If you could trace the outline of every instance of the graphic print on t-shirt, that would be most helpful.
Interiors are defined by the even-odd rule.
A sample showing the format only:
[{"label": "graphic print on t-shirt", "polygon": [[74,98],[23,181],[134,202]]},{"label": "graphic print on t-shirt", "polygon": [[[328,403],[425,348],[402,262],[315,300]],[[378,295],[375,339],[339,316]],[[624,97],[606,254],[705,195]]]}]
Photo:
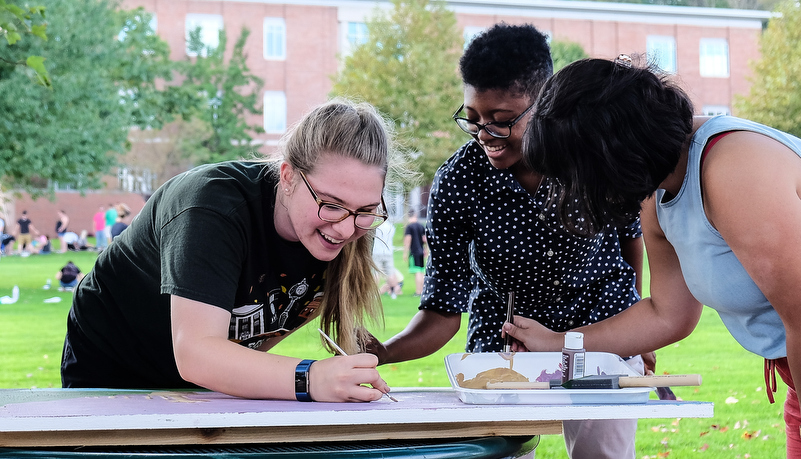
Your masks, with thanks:
[{"label": "graphic print on t-shirt", "polygon": [[229,340],[255,349],[271,337],[282,336],[297,328],[314,315],[321,302],[323,293],[319,284],[314,291],[310,291],[309,282],[305,278],[288,288],[283,285],[270,291],[266,301],[255,300],[254,303],[233,308],[229,328]]}]

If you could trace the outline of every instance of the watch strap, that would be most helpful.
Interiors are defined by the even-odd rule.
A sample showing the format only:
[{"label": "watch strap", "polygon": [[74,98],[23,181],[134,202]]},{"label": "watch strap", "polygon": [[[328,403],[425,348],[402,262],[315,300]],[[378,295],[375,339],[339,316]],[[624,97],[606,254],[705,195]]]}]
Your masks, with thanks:
[{"label": "watch strap", "polygon": [[316,360],[307,359],[302,361],[296,366],[295,373],[295,395],[297,400],[303,402],[309,402],[313,401],[310,395],[309,388],[309,371],[312,364]]}]

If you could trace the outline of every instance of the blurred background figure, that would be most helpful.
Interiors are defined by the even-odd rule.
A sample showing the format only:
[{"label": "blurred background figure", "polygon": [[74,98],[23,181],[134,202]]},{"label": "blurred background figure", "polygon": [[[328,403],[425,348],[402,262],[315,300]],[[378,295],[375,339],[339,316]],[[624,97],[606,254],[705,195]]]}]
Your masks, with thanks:
[{"label": "blurred background figure", "polygon": [[66,265],[55,275],[60,284],[59,291],[71,291],[84,276],[80,269],[71,261],[68,261]]},{"label": "blurred background figure", "polygon": [[408,260],[409,266],[409,273],[414,275],[415,285],[415,296],[420,296],[423,290],[425,267],[425,259],[427,256],[427,241],[425,233],[425,229],[422,224],[418,222],[417,213],[410,210],[408,223],[405,228],[404,237],[404,259]]},{"label": "blurred background figure", "polygon": [[22,210],[22,216],[17,221],[14,233],[18,245],[17,248],[17,253],[22,256],[24,255],[28,255],[32,245],[33,239],[32,233],[36,233],[37,237],[40,233],[33,224],[27,215],[27,210]]},{"label": "blurred background figure", "polygon": [[117,217],[116,222],[112,226],[110,232],[110,240],[112,241],[124,231],[128,226],[126,219],[131,213],[130,209],[125,203],[121,203],[117,205]]},{"label": "blurred background figure", "polygon": [[55,226],[55,230],[58,238],[60,242],[60,252],[64,254],[67,250],[67,244],[63,241],[63,236],[67,233],[70,219],[69,218],[64,210],[57,211],[58,219]]},{"label": "blurred background figure", "polygon": [[92,226],[96,239],[96,247],[98,250],[102,250],[107,247],[108,243],[108,238],[106,237],[105,230],[106,223],[105,216],[106,211],[104,206],[99,206],[99,210],[94,214],[93,219]]},{"label": "blurred background figure", "polygon": [[393,240],[395,232],[395,225],[390,221],[386,219],[375,231],[375,237],[373,243],[372,258],[378,270],[376,273],[376,279],[382,293],[389,293],[392,299],[396,299],[398,292],[398,283],[396,275],[397,270],[394,265],[394,249]]}]

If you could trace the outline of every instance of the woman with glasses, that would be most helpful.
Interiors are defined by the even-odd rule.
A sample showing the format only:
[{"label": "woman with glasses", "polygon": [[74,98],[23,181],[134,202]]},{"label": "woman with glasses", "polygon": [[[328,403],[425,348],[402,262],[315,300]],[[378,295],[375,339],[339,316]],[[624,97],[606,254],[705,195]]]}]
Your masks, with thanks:
[{"label": "woman with glasses", "polygon": [[[376,371],[377,357],[359,352],[360,331],[365,320],[380,318],[380,300],[372,274],[371,231],[388,217],[381,197],[392,151],[387,125],[371,106],[332,100],[308,113],[283,139],[280,158],[272,161],[234,161],[197,167],[168,181],[154,194],[128,228],[99,257],[93,269],[78,286],[69,316],[62,362],[63,387],[148,388],[191,388],[202,387],[240,397],[334,402],[378,400],[389,388]],[[319,316],[323,328],[350,355],[312,361],[266,353],[285,336]]]},{"label": "woman with glasses", "polygon": [[[534,320],[553,330],[561,332],[609,318],[639,300],[637,285],[643,261],[639,222],[635,217],[621,225],[606,227],[602,233],[592,238],[572,236],[560,223],[553,207],[548,204],[554,182],[522,163],[522,140],[538,91],[553,71],[547,38],[531,25],[512,26],[500,23],[474,38],[459,62],[464,85],[464,101],[453,116],[458,126],[472,138],[439,168],[432,187],[428,207],[427,239],[430,252],[420,310],[404,331],[374,349],[383,363],[414,359],[436,352],[459,331],[462,314],[468,313],[467,352],[498,352],[504,349],[503,325],[510,291],[516,293],[515,313]],[[636,420],[616,421],[577,421],[564,423],[565,442],[571,458],[633,458]],[[643,367],[639,356],[629,363]]]},{"label": "woman with glasses", "polygon": [[[621,54],[616,60],[586,59],[567,66],[547,82],[535,107],[536,115],[530,123],[524,155],[533,168],[564,183],[564,192],[556,198],[558,214],[574,233],[593,235],[597,229],[640,212],[651,272],[651,295],[610,320],[583,328],[586,349],[625,353],[663,347],[686,337],[698,323],[704,304],[716,310],[732,336],[746,349],[766,359],[764,369],[768,399],[773,402],[777,371],[788,386],[784,415],[786,425],[788,458],[801,458],[801,412],[793,378],[801,377],[801,299],[796,289],[801,278],[801,139],[773,128],[730,116],[694,117],[691,98],[666,75],[646,66],[633,65],[632,58]],[[507,330],[529,350],[545,351],[559,349],[562,336],[522,317],[517,327],[506,324]],[[635,329],[641,332],[635,336],[627,332]]]}]

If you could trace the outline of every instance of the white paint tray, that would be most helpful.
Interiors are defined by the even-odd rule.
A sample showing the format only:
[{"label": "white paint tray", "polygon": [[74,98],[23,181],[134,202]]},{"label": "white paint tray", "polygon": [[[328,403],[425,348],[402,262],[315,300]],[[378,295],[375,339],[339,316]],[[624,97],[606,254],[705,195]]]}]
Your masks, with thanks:
[{"label": "white paint tray", "polygon": [[[547,381],[561,377],[561,352],[518,352],[516,353],[467,353],[451,354],[445,357],[445,365],[450,382],[462,402],[469,404],[520,404],[543,405],[616,404],[642,404],[646,403],[653,388],[585,389],[473,389],[460,387],[457,382],[456,374],[463,373],[465,380],[474,378],[478,373],[495,368],[510,368],[510,361],[514,370],[533,381]],[[585,376],[607,374],[638,376],[637,372],[617,355],[603,352],[586,352]]]}]

